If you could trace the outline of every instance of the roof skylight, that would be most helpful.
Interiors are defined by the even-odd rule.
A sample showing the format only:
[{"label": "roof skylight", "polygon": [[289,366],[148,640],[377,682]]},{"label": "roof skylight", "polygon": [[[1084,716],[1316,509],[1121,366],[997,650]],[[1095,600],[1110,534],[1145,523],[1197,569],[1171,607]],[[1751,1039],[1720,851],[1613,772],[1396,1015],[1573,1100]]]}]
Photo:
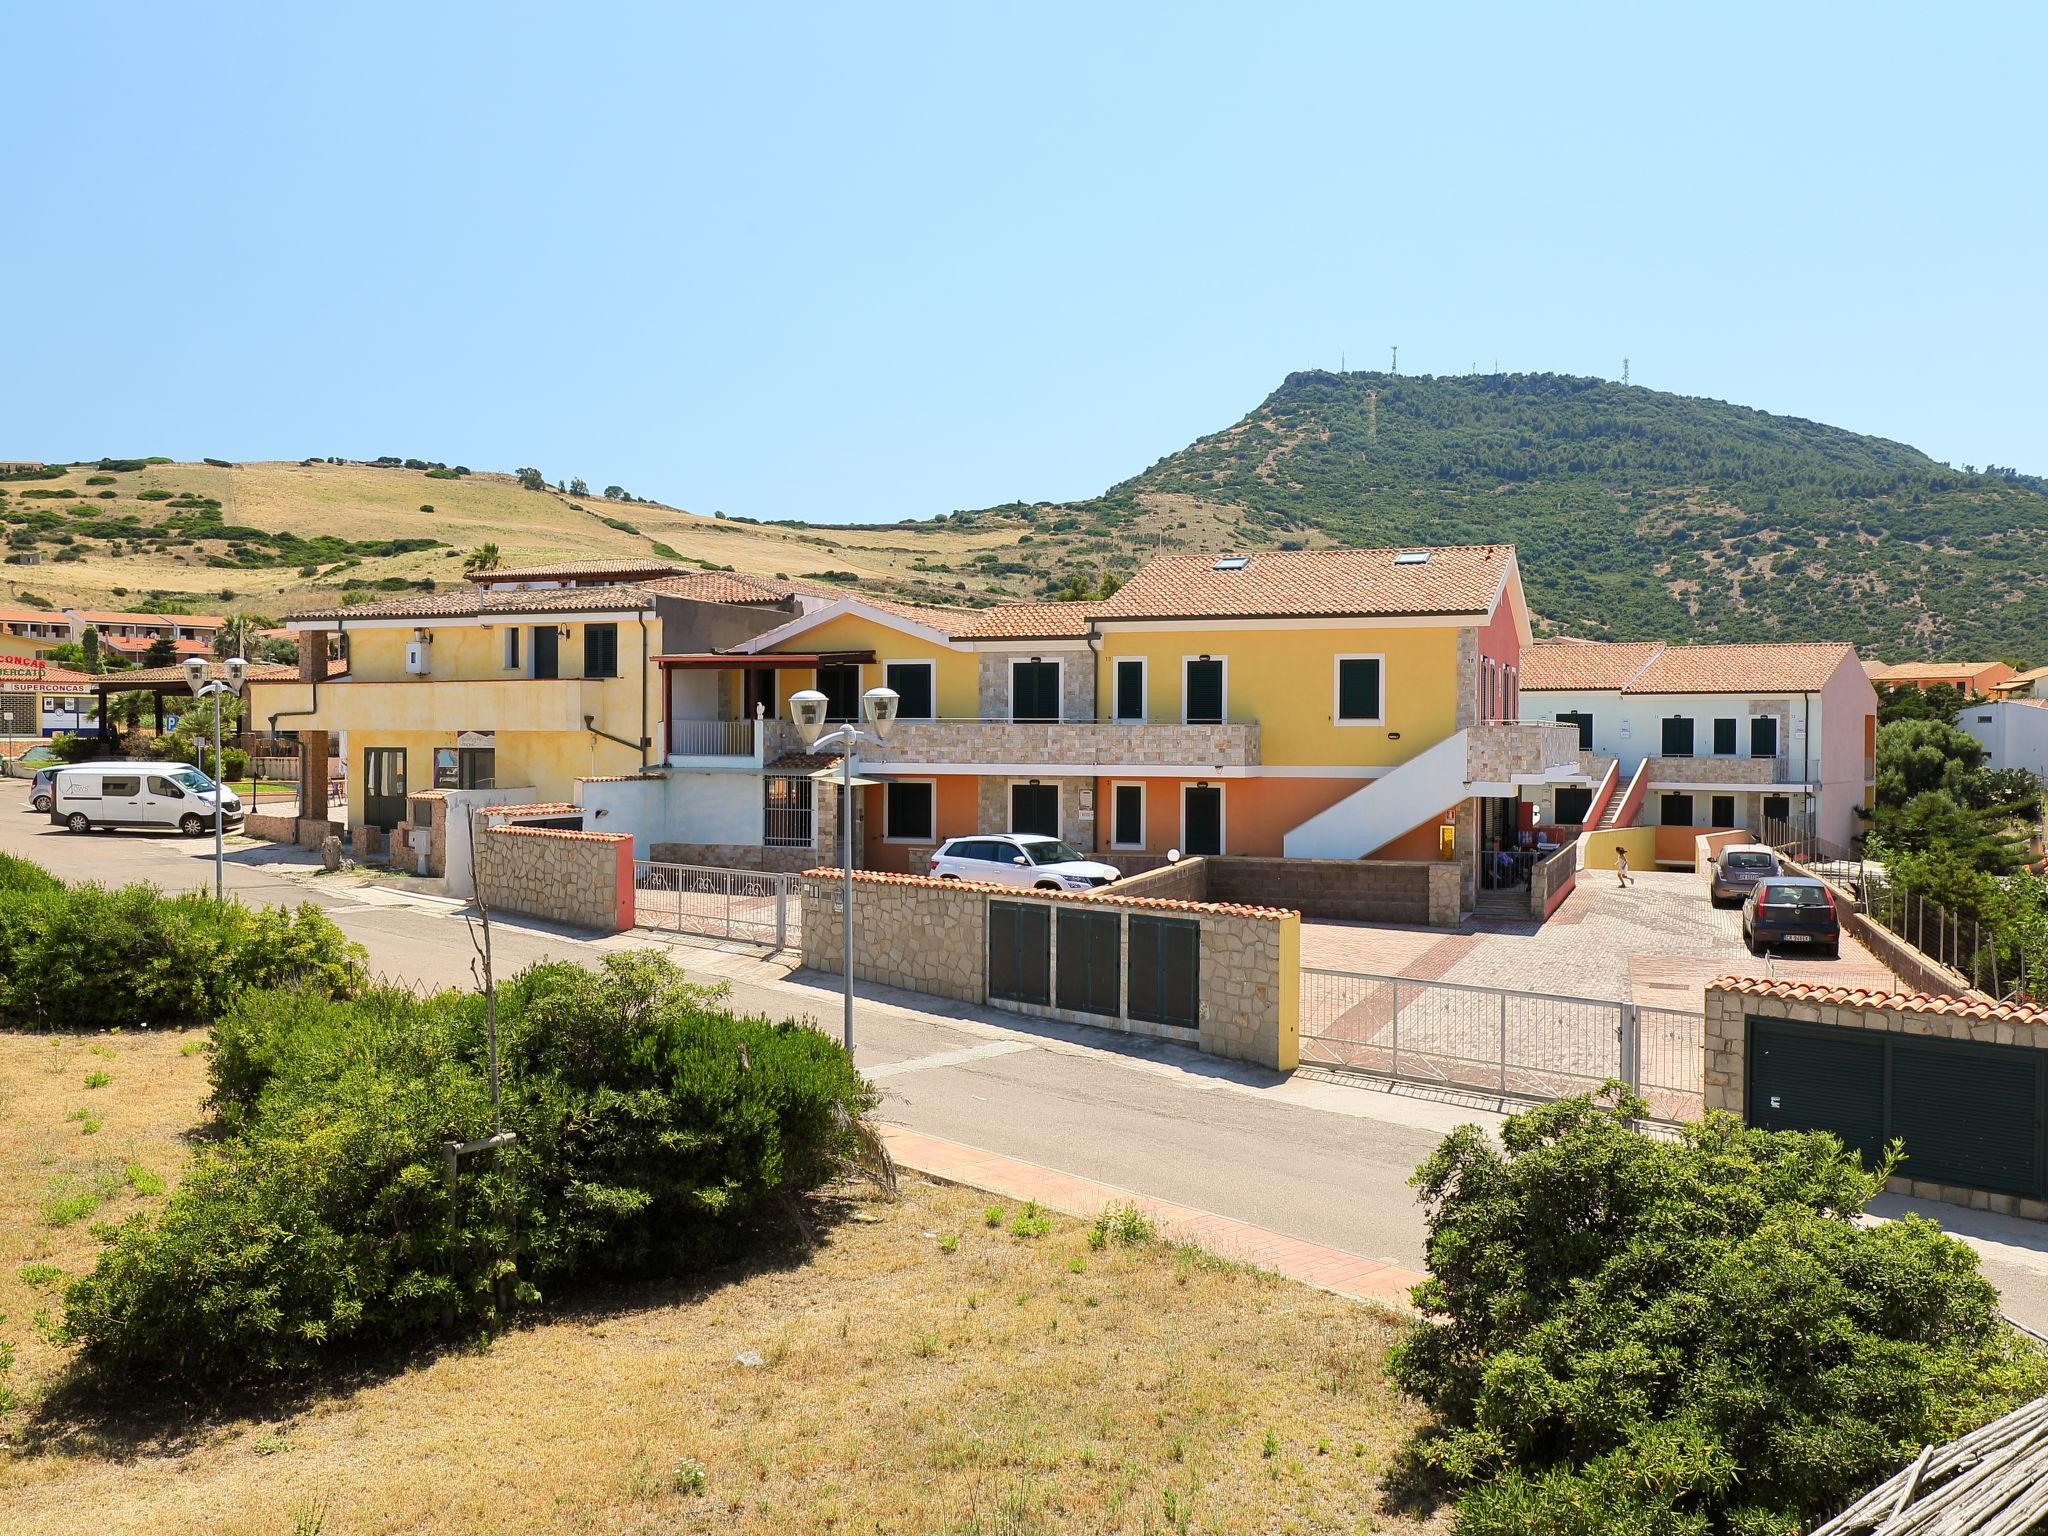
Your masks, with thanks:
[{"label": "roof skylight", "polygon": [[1213,562],[1212,571],[1236,571],[1245,569],[1250,563],[1250,556],[1235,555],[1219,557]]},{"label": "roof skylight", "polygon": [[1393,563],[1397,566],[1426,564],[1429,560],[1430,552],[1426,549],[1420,550],[1403,551],[1396,554]]}]

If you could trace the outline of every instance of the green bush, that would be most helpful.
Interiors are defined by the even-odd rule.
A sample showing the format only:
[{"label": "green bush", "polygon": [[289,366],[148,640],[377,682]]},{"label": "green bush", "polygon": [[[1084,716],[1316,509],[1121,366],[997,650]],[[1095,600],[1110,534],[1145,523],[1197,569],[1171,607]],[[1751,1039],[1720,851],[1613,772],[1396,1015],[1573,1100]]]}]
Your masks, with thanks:
[{"label": "green bush", "polygon": [[1942,1442],[2048,1387],[2048,1362],[2005,1330],[1972,1251],[1919,1217],[1865,1227],[1857,1220],[1890,1169],[1867,1170],[1830,1135],[1763,1132],[1717,1114],[1666,1142],[1629,1126],[1648,1106],[1616,1089],[1610,1102],[1578,1097],[1510,1117],[1496,1145],[1474,1126],[1451,1133],[1415,1176],[1429,1209],[1429,1278],[1414,1293],[1425,1317],[1393,1353],[1393,1375],[1437,1417],[1415,1446],[1422,1460],[1460,1489],[1456,1527],[1461,1536],[1682,1536],[1702,1532],[1779,1533],[1833,1509],[1930,1442]]},{"label": "green bush", "polygon": [[317,907],[253,908],[195,893],[168,898],[152,886],[42,885],[12,860],[0,876],[0,1024],[37,1029],[136,1027],[212,1023],[244,989],[302,985],[327,994],[347,994],[362,984],[364,954]]},{"label": "green bush", "polygon": [[27,894],[47,894],[64,890],[63,882],[33,861],[11,855],[0,854],[0,895]]},{"label": "green bush", "polygon": [[94,1271],[69,1287],[65,1325],[91,1368],[212,1383],[311,1367],[338,1349],[399,1343],[457,1320],[490,1325],[510,1299],[599,1274],[674,1274],[732,1254],[766,1208],[830,1179],[857,1150],[856,1122],[873,1098],[836,1042],[806,1026],[733,1016],[659,955],[609,956],[598,973],[567,964],[535,966],[502,987],[499,1003],[504,1120],[517,1142],[471,1161],[452,1194],[444,1180],[442,1146],[490,1131],[483,1002],[472,994],[377,991],[345,1002],[301,992],[245,992],[212,1039],[213,1104],[228,1135],[201,1158],[159,1213],[137,1215],[114,1232]]}]

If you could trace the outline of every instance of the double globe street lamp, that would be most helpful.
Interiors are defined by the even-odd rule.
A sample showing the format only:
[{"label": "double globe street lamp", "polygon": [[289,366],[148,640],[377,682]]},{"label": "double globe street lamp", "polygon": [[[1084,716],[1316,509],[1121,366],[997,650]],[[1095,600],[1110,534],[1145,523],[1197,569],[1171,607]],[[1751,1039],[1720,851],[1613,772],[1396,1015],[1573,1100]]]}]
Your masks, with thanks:
[{"label": "double globe street lamp", "polygon": [[854,757],[860,745],[882,746],[896,722],[900,701],[898,693],[883,686],[868,690],[862,698],[862,710],[873,731],[864,731],[852,720],[825,731],[828,697],[815,689],[799,690],[788,700],[793,722],[806,750],[837,747],[842,751],[839,819],[840,863],[843,881],[842,928],[844,960],[843,1045],[851,1057],[854,1041],[853,859],[851,832],[853,819]]},{"label": "double globe street lamp", "polygon": [[229,694],[239,696],[246,680],[247,660],[241,657],[228,658],[222,663],[223,679],[209,679],[209,662],[202,656],[189,656],[180,664],[192,694],[201,699],[211,696],[214,702],[213,723],[213,795],[216,878],[216,900],[224,900],[223,802],[226,793],[222,752],[222,729],[221,698]]}]

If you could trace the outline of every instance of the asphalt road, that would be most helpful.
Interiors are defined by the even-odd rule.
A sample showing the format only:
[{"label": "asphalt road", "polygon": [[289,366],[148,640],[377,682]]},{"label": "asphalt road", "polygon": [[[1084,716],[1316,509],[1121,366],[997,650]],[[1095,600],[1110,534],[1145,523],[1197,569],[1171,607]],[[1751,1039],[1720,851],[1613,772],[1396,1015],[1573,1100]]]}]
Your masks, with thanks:
[{"label": "asphalt road", "polygon": [[[1500,1116],[1484,1107],[1298,1074],[1292,1078],[1210,1058],[1185,1047],[938,1001],[884,988],[864,988],[856,1006],[856,1061],[883,1091],[882,1119],[1406,1267],[1422,1268],[1425,1226],[1406,1179],[1445,1132],[1459,1123],[1497,1124]],[[244,901],[288,904],[312,900],[369,951],[373,970],[391,979],[437,986],[469,986],[474,950],[462,906],[391,883],[312,875],[305,853],[256,845],[229,849],[227,887]],[[501,976],[542,958],[587,962],[620,949],[666,947],[698,979],[727,981],[737,1007],[778,1017],[808,1017],[837,1033],[841,1004],[836,982],[743,946],[664,938],[643,932],[592,939],[518,919],[494,923],[494,953]],[[24,855],[72,880],[151,881],[166,889],[211,888],[211,842],[112,832],[73,836],[26,811],[25,785],[0,780],[0,851]],[[1885,1198],[1885,1214],[1920,1209],[1975,1246],[2014,1318],[2048,1334],[2048,1228],[1950,1206]]]}]

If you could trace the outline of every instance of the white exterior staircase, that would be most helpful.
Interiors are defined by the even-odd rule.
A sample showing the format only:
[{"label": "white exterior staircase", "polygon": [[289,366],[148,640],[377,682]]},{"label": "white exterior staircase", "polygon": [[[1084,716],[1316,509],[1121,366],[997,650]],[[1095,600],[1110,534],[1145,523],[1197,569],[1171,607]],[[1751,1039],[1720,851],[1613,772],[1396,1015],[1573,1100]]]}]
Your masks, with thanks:
[{"label": "white exterior staircase", "polygon": [[1434,819],[1461,800],[1475,794],[1508,794],[1518,785],[1548,782],[1586,782],[1577,758],[1576,727],[1512,722],[1477,726],[1457,731],[1286,833],[1282,849],[1288,858],[1356,859],[1366,857],[1398,837]]}]

